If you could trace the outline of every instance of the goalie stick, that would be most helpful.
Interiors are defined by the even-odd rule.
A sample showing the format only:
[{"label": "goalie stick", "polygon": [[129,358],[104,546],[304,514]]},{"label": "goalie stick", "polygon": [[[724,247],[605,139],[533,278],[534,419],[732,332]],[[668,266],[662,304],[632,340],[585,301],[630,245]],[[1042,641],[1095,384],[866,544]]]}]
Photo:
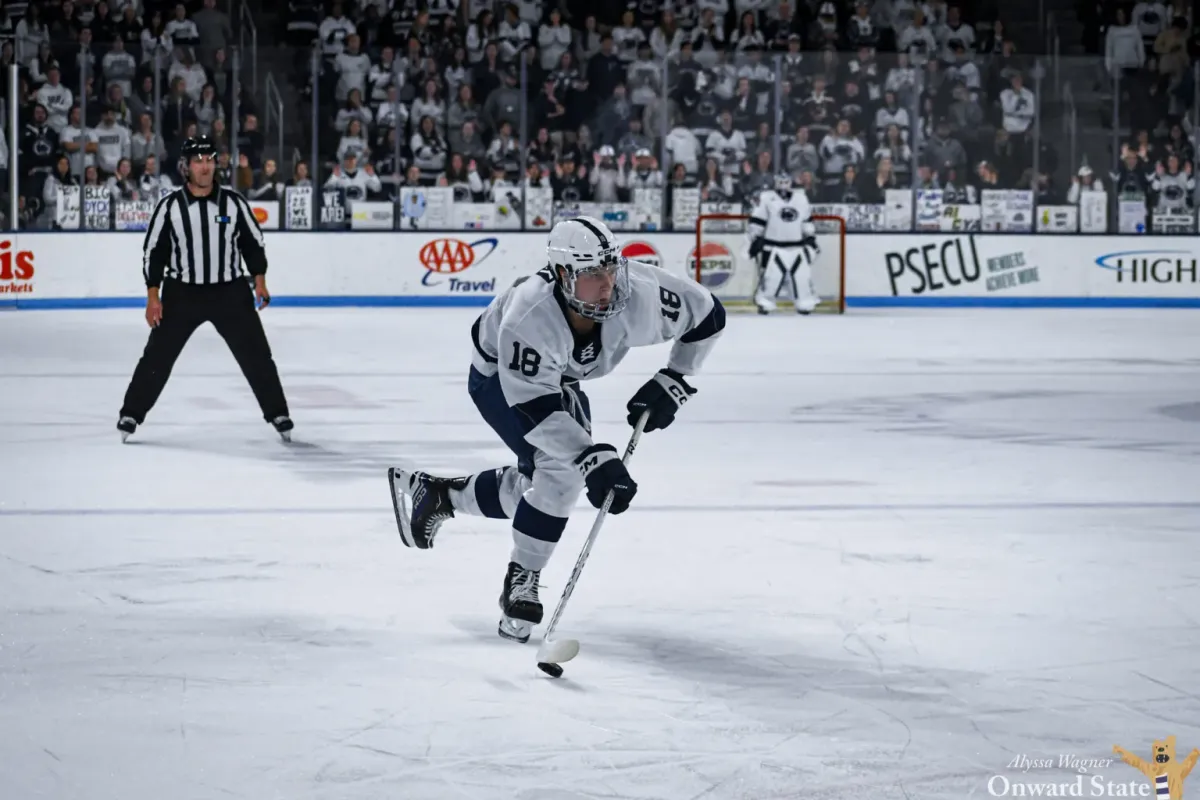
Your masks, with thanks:
[{"label": "goalie stick", "polygon": [[[548,626],[537,654],[538,668],[555,678],[560,677],[563,672],[561,665],[573,659],[579,653],[580,643],[574,639],[553,640],[553,635],[584,567],[615,497],[614,492],[609,492],[595,520]],[[640,418],[624,453],[621,463],[628,465],[649,418],[647,411]]]}]

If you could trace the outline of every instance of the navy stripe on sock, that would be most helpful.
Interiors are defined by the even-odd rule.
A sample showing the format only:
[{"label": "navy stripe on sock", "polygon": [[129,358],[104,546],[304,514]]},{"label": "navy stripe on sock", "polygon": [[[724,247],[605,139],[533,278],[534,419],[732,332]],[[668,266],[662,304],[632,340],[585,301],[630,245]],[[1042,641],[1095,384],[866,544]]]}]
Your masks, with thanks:
[{"label": "navy stripe on sock", "polygon": [[496,519],[507,519],[500,500],[500,477],[503,471],[502,469],[484,471],[477,475],[475,481],[475,493],[476,501],[481,513],[486,517]]},{"label": "navy stripe on sock", "polygon": [[534,539],[549,542],[559,542],[568,522],[566,518],[554,517],[535,508],[524,499],[521,499],[514,516],[513,529]]}]

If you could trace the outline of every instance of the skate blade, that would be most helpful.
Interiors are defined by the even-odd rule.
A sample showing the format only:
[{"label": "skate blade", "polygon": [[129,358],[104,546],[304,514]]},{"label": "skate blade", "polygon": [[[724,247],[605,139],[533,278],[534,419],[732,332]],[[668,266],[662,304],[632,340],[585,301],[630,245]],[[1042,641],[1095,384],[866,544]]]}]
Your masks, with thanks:
[{"label": "skate blade", "polygon": [[398,531],[403,542],[406,546],[414,548],[417,546],[411,530],[411,516],[404,491],[401,486],[407,486],[408,476],[404,471],[396,468],[389,468],[388,473],[389,484]]},{"label": "skate blade", "polygon": [[532,632],[533,624],[527,621],[514,619],[510,617],[503,616],[498,625],[498,634],[503,638],[522,643],[528,642]]},{"label": "skate blade", "polygon": [[286,432],[280,432],[279,434],[283,442],[287,443],[291,443],[292,439],[290,430]]}]

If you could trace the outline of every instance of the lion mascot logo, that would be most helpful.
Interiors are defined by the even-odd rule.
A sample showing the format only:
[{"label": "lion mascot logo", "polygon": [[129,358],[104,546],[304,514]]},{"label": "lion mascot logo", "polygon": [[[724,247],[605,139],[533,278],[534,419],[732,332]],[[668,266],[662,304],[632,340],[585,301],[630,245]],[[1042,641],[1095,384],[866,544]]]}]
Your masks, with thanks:
[{"label": "lion mascot logo", "polygon": [[1181,762],[1176,758],[1176,736],[1170,736],[1163,740],[1156,740],[1152,746],[1152,758],[1148,762],[1116,745],[1112,751],[1121,757],[1122,761],[1136,768],[1149,778],[1154,788],[1156,800],[1182,800],[1184,781],[1200,759],[1200,749],[1193,749],[1186,759]]}]

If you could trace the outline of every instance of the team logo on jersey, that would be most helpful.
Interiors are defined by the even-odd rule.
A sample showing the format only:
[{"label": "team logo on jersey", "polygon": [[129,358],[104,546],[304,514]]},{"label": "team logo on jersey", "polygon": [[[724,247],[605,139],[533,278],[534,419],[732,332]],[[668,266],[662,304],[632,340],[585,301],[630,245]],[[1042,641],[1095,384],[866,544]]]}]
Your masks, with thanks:
[{"label": "team logo on jersey", "polygon": [[790,223],[795,221],[798,217],[798,213],[794,207],[786,206],[780,210],[779,215],[782,221]]},{"label": "team logo on jersey", "polygon": [[[421,281],[422,285],[429,287],[443,285],[444,281],[436,280],[436,276],[460,273],[486,260],[497,249],[498,241],[494,236],[469,243],[459,239],[445,238],[433,240],[425,244],[419,252],[419,258],[426,271]],[[471,281],[450,277],[448,281],[448,290],[458,292],[495,292],[495,279]]]},{"label": "team logo on jersey", "polygon": [[661,268],[663,264],[662,258],[659,252],[649,243],[642,241],[632,241],[623,246],[621,253],[625,258],[653,265]]},{"label": "team logo on jersey", "polygon": [[597,340],[593,340],[588,342],[585,346],[576,350],[574,354],[575,361],[581,365],[586,365],[596,361],[599,355],[599,346]]},{"label": "team logo on jersey", "polygon": [[710,289],[722,286],[732,277],[735,267],[734,255],[727,246],[719,242],[708,241],[701,244],[698,252],[694,247],[688,257],[688,266],[697,268],[699,282]]}]

